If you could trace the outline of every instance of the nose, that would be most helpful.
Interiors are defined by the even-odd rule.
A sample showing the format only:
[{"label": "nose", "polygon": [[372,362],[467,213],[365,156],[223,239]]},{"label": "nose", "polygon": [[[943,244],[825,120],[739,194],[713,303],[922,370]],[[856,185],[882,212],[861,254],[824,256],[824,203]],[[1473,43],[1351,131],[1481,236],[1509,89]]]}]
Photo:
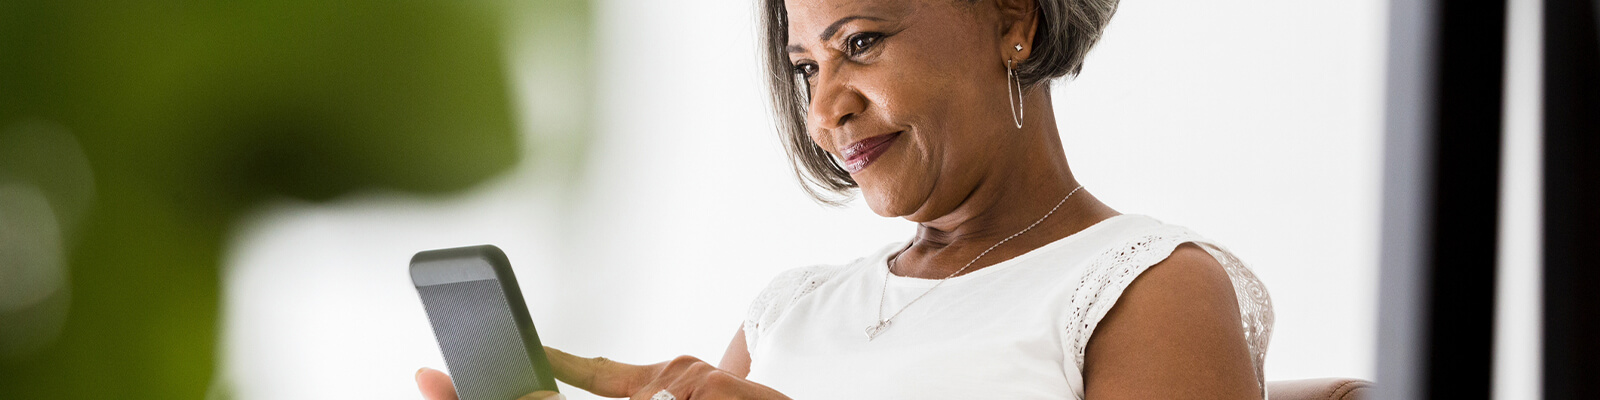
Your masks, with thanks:
[{"label": "nose", "polygon": [[866,98],[857,90],[853,86],[846,72],[836,69],[832,71],[823,71],[817,78],[817,86],[813,87],[812,102],[807,118],[810,125],[826,130],[835,130],[843,127],[846,123],[864,110],[867,104]]}]

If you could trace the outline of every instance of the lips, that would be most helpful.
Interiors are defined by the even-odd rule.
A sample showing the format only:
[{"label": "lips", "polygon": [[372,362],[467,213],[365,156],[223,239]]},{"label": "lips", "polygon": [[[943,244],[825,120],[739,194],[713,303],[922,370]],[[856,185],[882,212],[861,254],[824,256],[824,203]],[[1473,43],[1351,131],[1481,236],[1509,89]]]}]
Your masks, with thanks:
[{"label": "lips", "polygon": [[855,142],[842,150],[841,155],[844,159],[844,166],[848,173],[854,174],[862,170],[882,155],[894,142],[902,132],[897,132],[889,134],[881,135],[868,138]]}]

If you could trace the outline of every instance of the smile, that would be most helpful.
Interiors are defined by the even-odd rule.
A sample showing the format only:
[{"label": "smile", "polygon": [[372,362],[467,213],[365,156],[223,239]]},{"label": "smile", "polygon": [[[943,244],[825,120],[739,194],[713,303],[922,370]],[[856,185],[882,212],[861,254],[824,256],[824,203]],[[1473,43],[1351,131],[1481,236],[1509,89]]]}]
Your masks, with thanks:
[{"label": "smile", "polygon": [[854,174],[865,168],[874,161],[888,149],[902,132],[896,132],[889,134],[875,136],[858,141],[843,149],[840,154],[844,159],[844,167],[848,173]]}]

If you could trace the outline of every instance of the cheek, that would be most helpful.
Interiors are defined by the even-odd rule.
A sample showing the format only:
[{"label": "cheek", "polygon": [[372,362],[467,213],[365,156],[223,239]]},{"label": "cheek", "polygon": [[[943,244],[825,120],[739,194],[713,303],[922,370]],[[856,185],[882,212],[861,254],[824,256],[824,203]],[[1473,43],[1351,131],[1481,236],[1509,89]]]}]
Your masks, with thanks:
[{"label": "cheek", "polygon": [[[983,102],[991,96],[974,83],[986,80],[972,75],[966,66],[941,63],[935,58],[903,63],[904,67],[890,69],[884,81],[890,83],[880,88],[881,105],[897,125],[914,127],[916,134],[914,140],[925,161],[945,162],[965,159],[964,155],[991,138],[998,131],[984,127],[995,124],[990,113],[1003,112],[1004,105],[997,107]],[[955,165],[929,165],[936,169],[949,169],[959,167]]]},{"label": "cheek", "polygon": [[820,147],[826,151],[831,151],[827,145],[828,141],[826,139],[825,134],[820,132],[820,130],[813,128],[811,123],[806,123],[805,126],[806,132],[812,143]]}]

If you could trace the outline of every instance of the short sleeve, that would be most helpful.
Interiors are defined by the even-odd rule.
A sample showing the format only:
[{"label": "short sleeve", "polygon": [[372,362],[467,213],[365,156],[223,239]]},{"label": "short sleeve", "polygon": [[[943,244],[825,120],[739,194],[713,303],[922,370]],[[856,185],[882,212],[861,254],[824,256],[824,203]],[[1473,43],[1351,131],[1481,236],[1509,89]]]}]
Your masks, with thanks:
[{"label": "short sleeve", "polygon": [[[1086,345],[1098,324],[1106,315],[1133,280],[1150,267],[1166,259],[1182,243],[1195,243],[1214,257],[1223,266],[1231,281],[1237,298],[1244,330],[1259,384],[1264,385],[1263,364],[1273,321],[1271,302],[1264,286],[1244,263],[1220,246],[1203,238],[1184,228],[1170,225],[1165,225],[1108,249],[1094,258],[1081,274],[1068,310],[1066,334],[1063,338],[1069,360],[1079,371],[1083,371]],[[1082,389],[1082,381],[1073,383]]]},{"label": "short sleeve", "polygon": [[753,301],[748,309],[743,328],[747,349],[752,358],[756,357],[756,349],[760,339],[770,325],[779,320],[795,301],[808,294],[837,274],[839,268],[835,266],[810,266],[788,270],[777,275]]}]

